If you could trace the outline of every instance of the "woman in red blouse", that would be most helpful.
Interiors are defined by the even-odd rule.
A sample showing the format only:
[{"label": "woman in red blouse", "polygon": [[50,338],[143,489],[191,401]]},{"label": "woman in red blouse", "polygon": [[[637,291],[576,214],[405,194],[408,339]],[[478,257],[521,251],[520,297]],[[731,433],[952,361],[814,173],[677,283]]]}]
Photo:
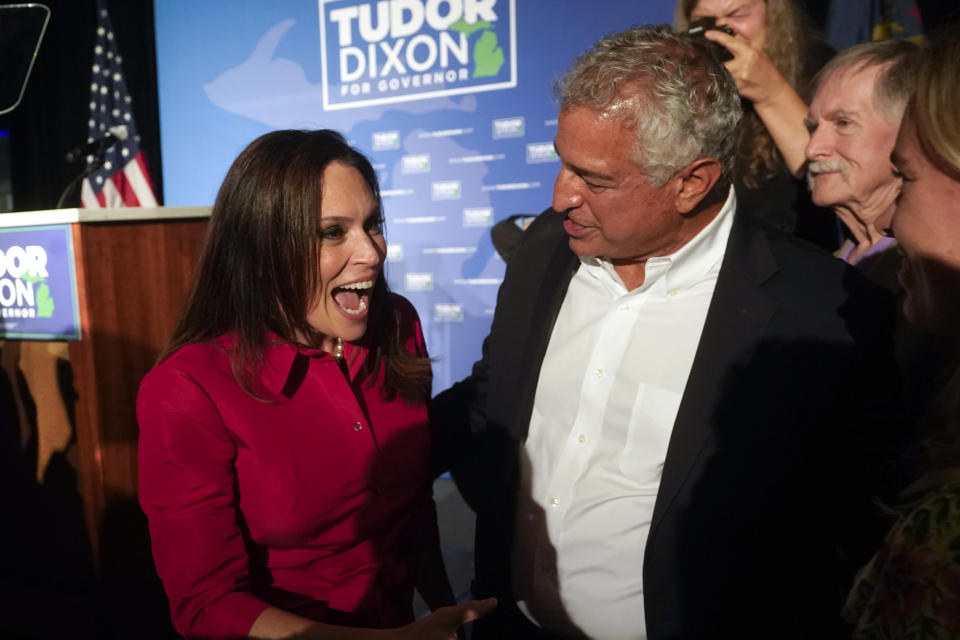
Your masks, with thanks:
[{"label": "woman in red blouse", "polygon": [[441,609],[413,624],[412,591],[415,585],[432,608],[454,603],[440,557],[428,462],[429,446],[427,408],[431,371],[417,315],[408,301],[389,292],[381,272],[386,252],[378,185],[371,164],[333,131],[274,131],[252,142],[233,163],[215,201],[198,275],[169,346],[142,383],[138,397],[140,502],[149,519],[155,563],[169,598],[175,628],[190,638],[454,638],[459,625],[492,609],[493,602],[471,602]]}]

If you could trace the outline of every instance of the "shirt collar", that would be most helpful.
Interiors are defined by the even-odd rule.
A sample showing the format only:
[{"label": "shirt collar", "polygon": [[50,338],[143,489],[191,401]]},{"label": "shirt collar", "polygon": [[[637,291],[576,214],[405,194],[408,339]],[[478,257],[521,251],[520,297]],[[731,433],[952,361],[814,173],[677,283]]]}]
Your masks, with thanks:
[{"label": "shirt collar", "polygon": [[846,262],[854,265],[868,257],[885,251],[893,245],[896,240],[892,237],[885,236],[880,238],[878,242],[867,249],[865,253],[858,258],[855,262],[851,260],[851,255],[857,246],[856,243],[850,242],[850,246],[842,253],[841,258]]},{"label": "shirt collar", "polygon": [[[735,192],[731,185],[726,199],[719,213],[692,239],[672,254],[648,259],[645,266],[645,284],[635,291],[647,291],[658,279],[663,278],[665,287],[669,290],[683,290],[701,281],[707,275],[719,271],[725,251],[737,203]],[[608,260],[597,257],[581,257],[581,263],[592,274],[608,284],[614,284],[621,295],[627,292],[623,283],[613,266]]]},{"label": "shirt collar", "polygon": [[265,387],[272,393],[280,395],[288,399],[292,398],[300,387],[313,361],[331,366],[335,365],[334,358],[322,350],[300,348],[288,343],[280,341],[278,337],[271,336],[272,340],[268,344],[266,349],[260,378]]},{"label": "shirt collar", "polygon": [[[273,332],[268,332],[265,351],[261,369],[256,384],[271,397],[290,399],[296,394],[303,382],[311,365],[325,368],[338,367],[336,360],[329,354],[321,349],[312,349],[300,347],[285,341]],[[361,353],[357,355],[354,364],[362,363],[368,351],[364,346],[344,343],[344,353],[347,358],[353,350],[362,349]],[[227,350],[231,349],[236,342],[235,336],[225,335],[220,338],[221,345]]]}]

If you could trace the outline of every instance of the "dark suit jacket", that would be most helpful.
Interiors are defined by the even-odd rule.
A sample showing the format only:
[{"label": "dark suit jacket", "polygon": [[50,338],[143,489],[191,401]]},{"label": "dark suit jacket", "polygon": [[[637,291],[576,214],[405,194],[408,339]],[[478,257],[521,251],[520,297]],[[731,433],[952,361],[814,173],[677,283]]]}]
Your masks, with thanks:
[{"label": "dark suit jacket", "polygon": [[[652,640],[680,638],[826,638],[840,635],[839,611],[855,570],[871,554],[887,525],[873,521],[869,499],[878,476],[877,461],[888,454],[886,434],[894,416],[897,378],[891,347],[893,312],[891,298],[842,262],[811,246],[763,226],[738,212],[668,448],[642,569],[648,637]],[[437,450],[451,462],[460,489],[478,515],[476,549],[476,596],[497,595],[501,600],[501,618],[512,606],[509,563],[518,475],[517,463],[527,431],[540,367],[560,305],[579,262],[568,246],[561,214],[548,210],[531,225],[507,268],[490,334],[471,376],[435,398],[432,410]]]}]

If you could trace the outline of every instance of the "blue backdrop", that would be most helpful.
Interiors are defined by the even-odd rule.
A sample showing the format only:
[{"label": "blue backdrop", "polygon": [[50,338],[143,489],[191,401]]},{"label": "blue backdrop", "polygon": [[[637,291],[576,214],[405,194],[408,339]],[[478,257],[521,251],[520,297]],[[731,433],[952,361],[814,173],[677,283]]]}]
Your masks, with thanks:
[{"label": "blue backdrop", "polygon": [[386,272],[391,287],[411,300],[421,314],[429,350],[436,359],[434,391],[442,390],[468,373],[488,329],[505,265],[492,247],[488,231],[494,223],[514,213],[537,213],[549,205],[558,163],[552,147],[558,110],[551,88],[573,58],[604,35],[637,23],[670,22],[673,3],[665,0],[301,0],[155,0],[157,52],[165,204],[169,206],[210,205],[229,164],[251,139],[278,128],[334,128],[370,157],[379,175],[387,220],[388,260]]}]

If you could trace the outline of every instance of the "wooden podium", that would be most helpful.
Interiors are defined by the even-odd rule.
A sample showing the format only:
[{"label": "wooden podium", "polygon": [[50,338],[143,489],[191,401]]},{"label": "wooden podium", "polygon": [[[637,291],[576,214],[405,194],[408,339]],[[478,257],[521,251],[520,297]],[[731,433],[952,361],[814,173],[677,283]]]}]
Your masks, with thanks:
[{"label": "wooden podium", "polygon": [[[44,433],[62,432],[70,435],[66,442],[72,443],[75,433],[77,485],[94,562],[102,568],[105,550],[103,517],[114,504],[134,504],[137,488],[137,426],[135,404],[139,382],[153,364],[169,338],[187,293],[202,246],[210,207],[161,208],[72,209],[0,214],[0,228],[71,224],[82,339],[63,345],[7,340],[4,346],[4,364],[9,367],[10,351],[19,355],[19,367],[36,407],[36,430],[40,444],[38,456],[45,456]],[[47,405],[62,399],[62,410]],[[61,366],[66,356],[70,367]],[[41,374],[57,370],[55,375]]]}]

